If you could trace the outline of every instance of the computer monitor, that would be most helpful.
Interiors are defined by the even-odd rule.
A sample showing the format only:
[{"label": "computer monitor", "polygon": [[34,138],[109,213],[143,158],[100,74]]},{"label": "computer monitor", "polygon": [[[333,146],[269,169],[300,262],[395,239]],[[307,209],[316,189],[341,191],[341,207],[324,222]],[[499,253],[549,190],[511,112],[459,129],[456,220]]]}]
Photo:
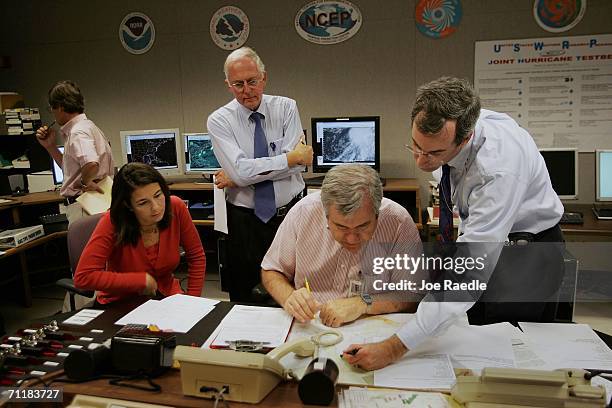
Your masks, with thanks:
[{"label": "computer monitor", "polygon": [[599,149],[595,151],[596,155],[596,201],[607,202],[612,201],[612,150],[607,150]]},{"label": "computer monitor", "polygon": [[221,167],[214,153],[212,144],[211,137],[208,133],[185,133],[184,136],[185,174],[198,174],[207,175],[212,174],[221,169]]},{"label": "computer monitor", "polygon": [[543,148],[539,150],[545,161],[552,184],[553,189],[558,195],[560,199],[578,199],[578,150],[574,148]]},{"label": "computer monitor", "polygon": [[174,129],[139,130],[131,131],[121,131],[120,134],[124,163],[136,162],[140,162],[148,164],[154,167],[163,175],[178,175],[182,173],[183,169],[183,158],[181,153],[180,134],[179,129]]},{"label": "computer monitor", "polygon": [[[52,171],[54,183],[56,185],[61,185],[63,182],[63,169],[54,161],[56,160],[51,159],[52,165]],[[58,148],[63,155],[64,152],[64,146],[58,146]]]},{"label": "computer monitor", "polygon": [[378,171],[380,167],[380,117],[376,116],[366,117],[313,118],[312,119],[312,143],[314,152],[313,173],[323,173],[337,165],[356,163],[368,165]]}]

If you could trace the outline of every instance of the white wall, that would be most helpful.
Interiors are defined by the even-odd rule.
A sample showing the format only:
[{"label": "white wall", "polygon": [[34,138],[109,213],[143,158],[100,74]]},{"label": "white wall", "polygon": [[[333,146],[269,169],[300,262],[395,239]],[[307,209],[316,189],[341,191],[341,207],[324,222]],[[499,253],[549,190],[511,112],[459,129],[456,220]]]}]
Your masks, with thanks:
[{"label": "white wall", "polygon": [[[463,0],[463,21],[457,32],[447,39],[432,40],[420,34],[414,24],[415,0],[354,0],[365,17],[360,32],[347,42],[329,46],[314,45],[300,38],[293,27],[294,15],[308,0],[169,1],[165,0],[127,1],[23,0],[0,2],[0,55],[11,56],[12,68],[0,70],[0,90],[12,90],[23,94],[29,106],[46,107],[46,91],[58,79],[73,79],[79,84],[86,99],[86,112],[110,138],[115,156],[120,157],[119,130],[176,127],[187,132],[204,131],[206,116],[231,98],[223,83],[222,64],[227,53],[212,43],[208,29],[211,15],[221,6],[232,4],[244,9],[251,21],[251,33],[247,44],[257,50],[266,65],[269,77],[267,93],[289,96],[297,100],[304,128],[310,129],[310,117],[344,115],[381,115],[382,175],[386,177],[418,177],[426,191],[426,182],[430,176],[419,171],[403,146],[408,142],[409,118],[416,86],[444,74],[473,79],[474,41],[553,36],[540,28],[531,17],[533,1]],[[154,20],[157,41],[148,53],[137,57],[124,51],[118,39],[119,23],[131,11],[142,11]],[[612,2],[605,0],[589,0],[586,14],[580,24],[563,35],[577,35],[612,32]],[[593,183],[590,173],[594,167],[593,154],[580,154],[581,170],[580,202],[590,202],[594,200]]]}]

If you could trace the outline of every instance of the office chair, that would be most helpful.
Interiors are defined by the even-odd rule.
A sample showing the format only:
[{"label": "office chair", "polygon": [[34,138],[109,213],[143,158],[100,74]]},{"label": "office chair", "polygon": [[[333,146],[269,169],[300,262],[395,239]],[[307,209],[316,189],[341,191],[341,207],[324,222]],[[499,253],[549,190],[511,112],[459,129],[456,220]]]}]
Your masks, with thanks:
[{"label": "office chair", "polygon": [[[71,275],[74,275],[82,252],[90,238],[103,213],[83,217],[70,224],[68,228],[67,237],[68,252],[70,264]],[[79,295],[90,298],[94,296],[95,292],[90,290],[84,290],[76,288],[72,278],[64,278],[57,281],[55,284],[67,290],[70,302],[70,311],[76,310],[75,295]]]}]

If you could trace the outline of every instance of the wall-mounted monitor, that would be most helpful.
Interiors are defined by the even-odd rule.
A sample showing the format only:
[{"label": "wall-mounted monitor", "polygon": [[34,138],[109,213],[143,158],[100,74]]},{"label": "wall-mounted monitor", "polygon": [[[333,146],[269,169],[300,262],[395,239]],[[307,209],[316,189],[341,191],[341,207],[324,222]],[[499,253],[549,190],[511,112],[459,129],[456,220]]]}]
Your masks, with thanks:
[{"label": "wall-mounted monitor", "polygon": [[578,150],[574,148],[541,148],[540,152],[544,159],[551,181],[553,189],[558,195],[560,199],[578,199]]},{"label": "wall-mounted monitor", "polygon": [[[56,185],[61,185],[63,182],[63,169],[54,161],[56,160],[51,159],[52,165],[52,171],[54,183]],[[64,152],[64,146],[58,146],[58,148],[63,155]]]},{"label": "wall-mounted monitor", "polygon": [[211,137],[208,133],[185,133],[184,137],[185,174],[201,174],[205,175],[212,174],[221,169],[221,167],[214,153]]},{"label": "wall-mounted monitor", "polygon": [[337,165],[357,163],[370,166],[378,171],[380,167],[380,117],[376,116],[362,117],[312,118],[312,144],[314,152],[313,172],[322,173]]},{"label": "wall-mounted monitor", "polygon": [[183,169],[183,156],[181,148],[179,129],[157,129],[155,130],[146,130],[124,131],[120,131],[121,143],[124,163],[136,162],[140,162],[148,164],[154,167],[163,175],[177,175],[182,173]]},{"label": "wall-mounted monitor", "polygon": [[595,151],[596,155],[596,201],[605,201],[607,202],[612,201],[612,150],[607,150],[599,149]]}]

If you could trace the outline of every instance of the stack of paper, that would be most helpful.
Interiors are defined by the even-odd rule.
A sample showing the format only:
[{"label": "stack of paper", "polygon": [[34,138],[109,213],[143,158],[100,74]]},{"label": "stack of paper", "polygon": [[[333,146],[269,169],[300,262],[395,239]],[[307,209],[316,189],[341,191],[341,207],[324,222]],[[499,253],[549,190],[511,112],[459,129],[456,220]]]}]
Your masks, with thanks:
[{"label": "stack of paper", "polygon": [[262,343],[265,348],[273,348],[282,345],[285,341],[289,332],[293,318],[281,308],[262,307],[241,305],[235,305],[226,316],[204,344],[201,348],[227,348],[230,342],[244,340]]},{"label": "stack of paper", "polygon": [[587,324],[539,323],[533,323],[519,322],[520,326],[524,332],[533,355],[542,363],[538,368],[534,364],[529,368],[548,369],[568,368],[591,369],[599,369],[608,370],[612,369],[612,351]]},{"label": "stack of paper", "polygon": [[448,396],[436,393],[408,391],[373,389],[351,387],[338,394],[338,398],[339,408],[392,408],[415,407],[444,408],[458,408],[461,406],[455,402]]},{"label": "stack of paper", "polygon": [[187,332],[204,317],[213,310],[215,306],[220,301],[210,299],[179,294],[159,300],[150,300],[141,305],[127,314],[116,322],[117,325],[134,324],[156,325],[160,329],[166,331],[171,331],[183,333]]}]

